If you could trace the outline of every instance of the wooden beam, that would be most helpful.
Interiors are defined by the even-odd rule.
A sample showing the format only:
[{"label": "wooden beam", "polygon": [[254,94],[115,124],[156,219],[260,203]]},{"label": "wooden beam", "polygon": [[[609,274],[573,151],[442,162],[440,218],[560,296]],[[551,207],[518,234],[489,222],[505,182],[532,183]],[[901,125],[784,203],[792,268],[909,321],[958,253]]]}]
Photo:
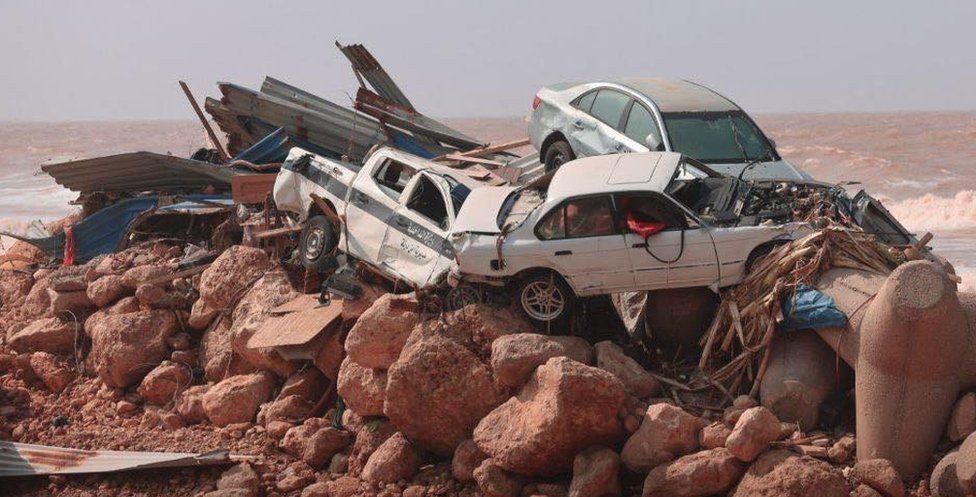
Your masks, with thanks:
[{"label": "wooden beam", "polygon": [[489,146],[476,148],[471,150],[454,154],[445,154],[434,158],[433,161],[449,160],[448,155],[457,155],[467,157],[477,157],[510,149],[525,146],[529,144],[529,140],[526,138]]},{"label": "wooden beam", "polygon": [[495,167],[503,167],[505,164],[501,162],[475,157],[465,156],[458,154],[448,154],[444,156],[444,160],[452,160],[461,162],[472,163],[487,165]]},{"label": "wooden beam", "polygon": [[225,152],[214,131],[210,125],[192,94],[187,84],[183,81],[179,81],[180,86],[209,136],[215,147],[222,161],[226,162],[229,158],[228,154]]}]

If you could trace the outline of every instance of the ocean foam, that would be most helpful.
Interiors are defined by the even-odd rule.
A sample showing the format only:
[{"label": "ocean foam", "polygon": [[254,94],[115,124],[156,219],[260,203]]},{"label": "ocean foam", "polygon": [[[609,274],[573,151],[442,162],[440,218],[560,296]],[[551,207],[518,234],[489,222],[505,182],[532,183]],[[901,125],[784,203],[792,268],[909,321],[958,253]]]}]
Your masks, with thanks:
[{"label": "ocean foam", "polygon": [[943,231],[976,228],[976,190],[963,190],[950,197],[945,197],[927,194],[921,196],[898,201],[886,200],[884,204],[900,222],[912,231]]}]

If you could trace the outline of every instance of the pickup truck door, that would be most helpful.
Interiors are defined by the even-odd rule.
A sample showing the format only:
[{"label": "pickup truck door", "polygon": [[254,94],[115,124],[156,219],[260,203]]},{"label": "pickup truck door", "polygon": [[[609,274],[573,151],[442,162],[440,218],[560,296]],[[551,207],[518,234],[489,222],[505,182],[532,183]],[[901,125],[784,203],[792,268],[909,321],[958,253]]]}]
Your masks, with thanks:
[{"label": "pickup truck door", "polygon": [[399,204],[400,199],[411,177],[415,175],[414,169],[407,165],[386,157],[378,157],[375,161],[364,166],[353,182],[349,192],[345,211],[346,221],[347,251],[351,255],[373,264],[379,261],[381,247]]},{"label": "pickup truck door", "polygon": [[454,262],[454,250],[446,237],[456,218],[450,203],[450,187],[445,179],[422,170],[409,183],[394,214],[380,249],[379,263],[391,272],[413,285],[423,287],[431,283]]}]

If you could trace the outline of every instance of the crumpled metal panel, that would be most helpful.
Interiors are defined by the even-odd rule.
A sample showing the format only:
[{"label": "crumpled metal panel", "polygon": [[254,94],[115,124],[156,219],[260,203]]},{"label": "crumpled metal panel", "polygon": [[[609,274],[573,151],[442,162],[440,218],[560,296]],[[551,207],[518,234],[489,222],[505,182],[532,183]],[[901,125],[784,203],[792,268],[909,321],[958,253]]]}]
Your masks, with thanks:
[{"label": "crumpled metal panel", "polygon": [[229,189],[232,176],[242,172],[219,165],[162,154],[142,151],[45,165],[40,168],[54,178],[57,183],[69,189],[80,192],[136,192],[152,190],[179,191],[198,190],[210,185],[220,189]]},{"label": "crumpled metal panel", "polygon": [[350,61],[357,76],[361,82],[364,78],[376,92],[386,100],[399,106],[410,112],[416,113],[416,110],[408,99],[382,67],[374,56],[361,44],[343,46],[337,40],[336,45],[339,49]]},{"label": "crumpled metal panel", "polygon": [[200,454],[185,453],[85,450],[39,445],[0,441],[0,477],[61,474],[100,473],[142,469],[184,467],[231,464],[238,458],[224,449]]},{"label": "crumpled metal panel", "polygon": [[484,146],[485,144],[437,121],[388,101],[381,96],[365,88],[360,88],[357,93],[355,108],[382,121],[412,132],[416,135],[429,137],[464,150]]}]

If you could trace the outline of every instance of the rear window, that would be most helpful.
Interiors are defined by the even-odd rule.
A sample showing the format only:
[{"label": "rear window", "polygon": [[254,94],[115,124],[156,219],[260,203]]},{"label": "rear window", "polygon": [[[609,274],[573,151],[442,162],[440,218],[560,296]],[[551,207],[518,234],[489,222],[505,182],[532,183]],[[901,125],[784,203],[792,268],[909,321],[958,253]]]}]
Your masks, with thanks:
[{"label": "rear window", "polygon": [[596,96],[591,109],[590,114],[601,121],[615,128],[619,126],[623,112],[630,100],[628,96],[616,91],[603,89],[599,91]]}]

